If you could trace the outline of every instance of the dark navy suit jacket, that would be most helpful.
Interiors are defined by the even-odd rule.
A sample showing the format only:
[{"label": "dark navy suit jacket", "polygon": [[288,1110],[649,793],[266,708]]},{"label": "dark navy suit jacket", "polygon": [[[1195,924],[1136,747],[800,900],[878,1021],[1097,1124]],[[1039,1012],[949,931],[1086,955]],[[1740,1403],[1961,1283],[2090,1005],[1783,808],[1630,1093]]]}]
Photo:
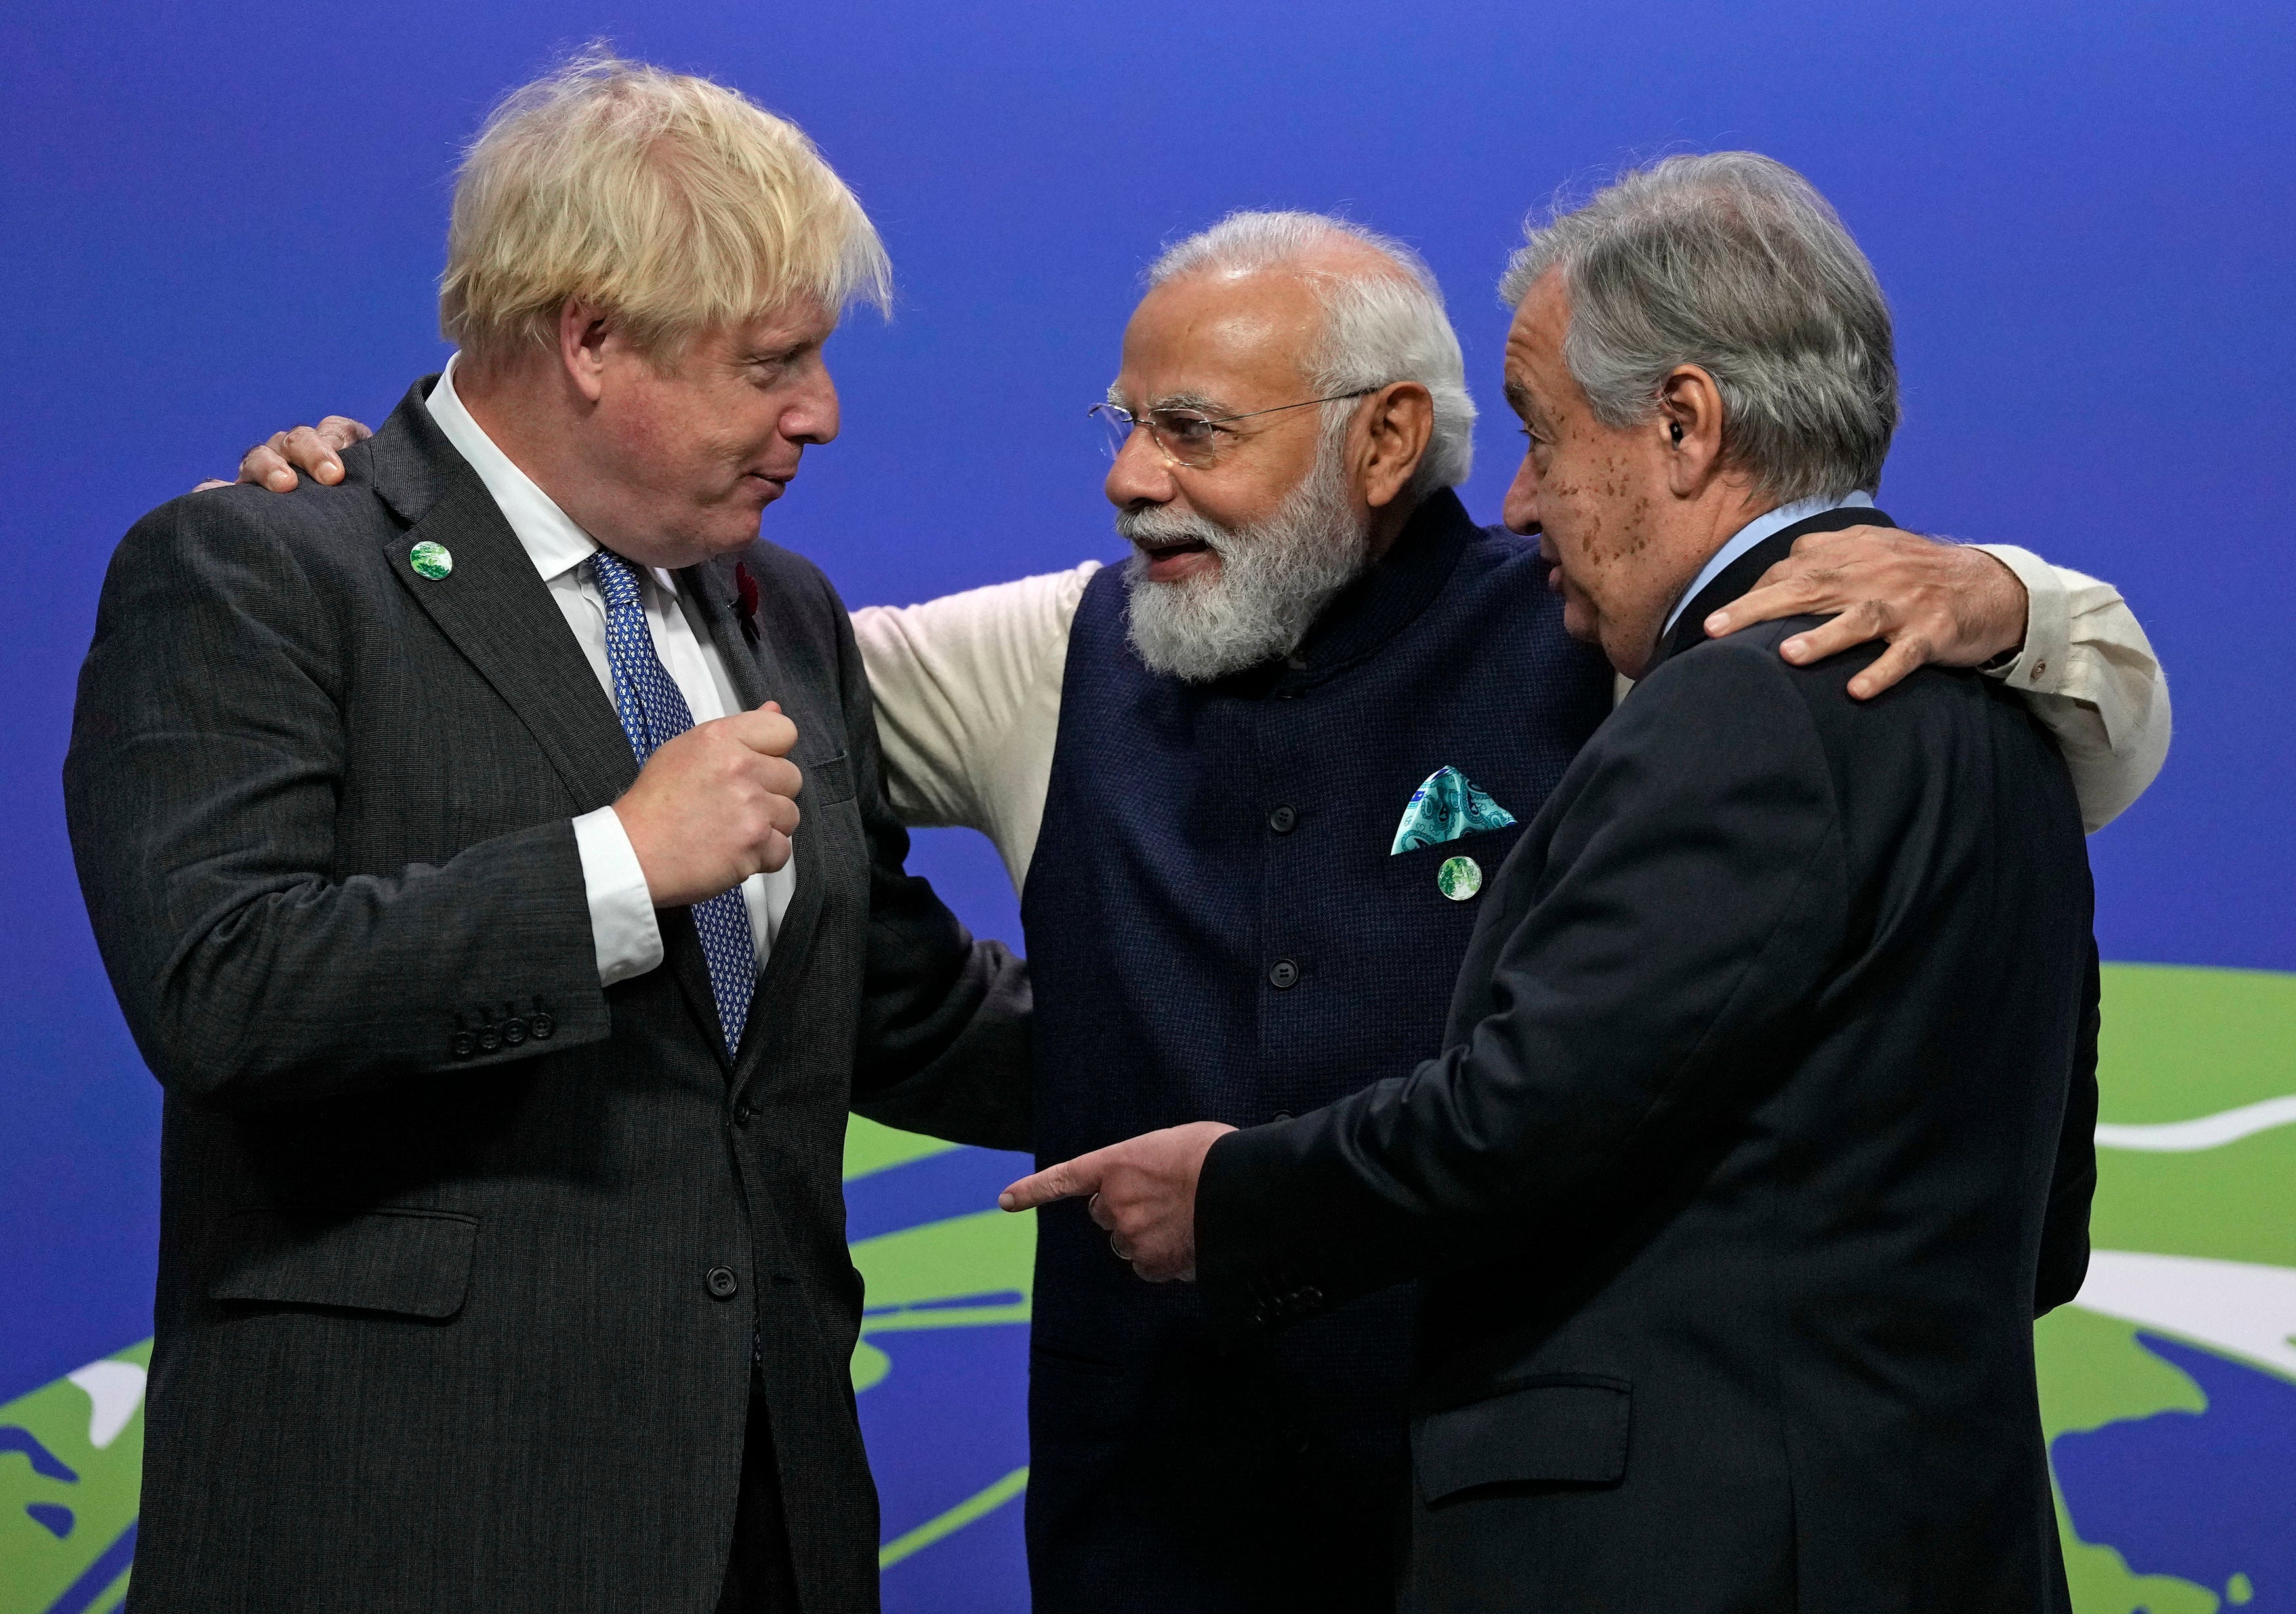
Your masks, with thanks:
[{"label": "dark navy suit jacket", "polygon": [[2095,988],[2090,880],[2078,807],[2060,755],[2015,698],[1972,673],[1927,668],[1863,706],[1844,687],[1874,648],[1795,668],[1775,649],[1806,618],[1707,643],[1697,625],[1812,531],[1882,516],[1853,511],[1789,527],[1729,567],[1685,611],[1655,668],[1582,753],[1484,897],[1440,1057],[1313,1114],[1222,1137],[1208,1156],[1196,1202],[1201,1299],[1216,1318],[1250,1337],[1409,1278],[1422,1291],[1413,1393],[1411,1543],[1402,1607],[1483,1614],[1875,1610],[2021,1614],[2068,1606],[2032,1370],[2032,1317],[2079,1286],[2093,1172]]},{"label": "dark navy suit jacket", "polygon": [[[1210,1118],[1244,1126],[1311,1110],[1432,1056],[1480,902],[1447,899],[1435,877],[1447,856],[1470,855],[1493,874],[1610,705],[1610,669],[1566,635],[1533,542],[1476,527],[1447,490],[1427,501],[1386,560],[1331,606],[1291,660],[1203,686],[1152,674],[1128,646],[1121,572],[1103,570],[1086,590],[1073,627],[1050,797],[1022,907],[1036,993],[1035,1147],[1048,1164],[1152,1128]],[[1214,1343],[1192,1286],[1146,1286],[1113,1257],[1078,1203],[1041,1212],[1031,1383],[1030,1563],[1039,1611],[1388,1609],[1406,1487],[1407,1292],[1372,1296],[1271,1341],[1227,1351]],[[1456,767],[1519,822],[1449,843],[1390,855],[1399,819],[1414,788],[1444,766]]]}]

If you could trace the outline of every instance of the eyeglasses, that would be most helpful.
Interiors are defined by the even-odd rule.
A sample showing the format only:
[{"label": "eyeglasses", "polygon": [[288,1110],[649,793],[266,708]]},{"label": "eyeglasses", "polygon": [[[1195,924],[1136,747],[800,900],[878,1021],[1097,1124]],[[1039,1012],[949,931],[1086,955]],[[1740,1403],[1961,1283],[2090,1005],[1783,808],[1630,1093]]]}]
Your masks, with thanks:
[{"label": "eyeglasses", "polygon": [[1112,459],[1120,454],[1136,429],[1145,428],[1160,454],[1172,464],[1201,469],[1223,448],[1223,437],[1236,435],[1228,430],[1228,422],[1367,396],[1380,389],[1373,387],[1261,410],[1214,417],[1188,407],[1157,407],[1136,414],[1112,401],[1091,406],[1087,415],[1098,420],[1106,430],[1108,452]]}]

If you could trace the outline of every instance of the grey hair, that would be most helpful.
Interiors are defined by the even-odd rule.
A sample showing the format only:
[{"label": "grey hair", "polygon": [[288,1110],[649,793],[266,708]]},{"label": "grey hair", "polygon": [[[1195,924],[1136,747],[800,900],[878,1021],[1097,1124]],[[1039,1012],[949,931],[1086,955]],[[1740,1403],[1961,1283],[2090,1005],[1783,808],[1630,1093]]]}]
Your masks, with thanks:
[{"label": "grey hair", "polygon": [[1579,207],[1530,222],[1500,284],[1501,299],[1513,308],[1547,272],[1560,268],[1570,305],[1563,356],[1599,421],[1617,428],[1650,418],[1664,376],[1679,365],[1699,365],[1713,377],[1723,401],[1723,458],[1780,503],[1877,488],[1900,412],[1890,314],[1872,268],[1831,205],[1799,173],[1757,153],[1674,156],[1623,176]]},{"label": "grey hair", "polygon": [[[1198,273],[1243,273],[1295,264],[1341,239],[1361,243],[1402,271],[1316,269],[1307,277],[1327,317],[1322,348],[1304,367],[1319,394],[1344,394],[1408,381],[1426,387],[1433,401],[1432,435],[1411,487],[1414,498],[1464,481],[1472,469],[1476,409],[1466,386],[1461,347],[1447,315],[1441,291],[1423,258],[1402,242],[1344,219],[1305,211],[1239,211],[1164,250],[1143,276],[1150,290],[1184,275]],[[1323,407],[1327,442],[1343,434],[1355,400],[1341,399]]]}]

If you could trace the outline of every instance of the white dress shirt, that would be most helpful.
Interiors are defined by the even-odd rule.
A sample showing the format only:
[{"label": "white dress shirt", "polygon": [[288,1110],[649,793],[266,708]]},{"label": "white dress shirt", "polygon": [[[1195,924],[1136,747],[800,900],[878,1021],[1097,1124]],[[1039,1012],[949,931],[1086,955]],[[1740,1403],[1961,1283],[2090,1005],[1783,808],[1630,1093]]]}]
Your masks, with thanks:
[{"label": "white dress shirt", "polygon": [[[612,705],[613,684],[607,651],[604,603],[586,561],[600,546],[487,436],[460,399],[453,385],[456,360],[452,358],[426,401],[430,415],[452,445],[474,469],[545,582]],[[665,955],[653,905],[637,856],[616,813],[608,806],[571,820],[581,861],[601,982],[607,986],[653,970]],[[673,573],[660,569],[636,567],[642,599],[657,654],[681,692],[697,725],[742,709],[716,644],[690,622]],[[752,875],[742,886],[759,971],[763,971],[794,888],[794,860],[774,873]]]},{"label": "white dress shirt", "polygon": [[[1097,561],[1064,571],[988,586],[903,608],[865,607],[851,614],[873,692],[893,810],[911,827],[969,827],[995,843],[1017,890],[1026,879],[1048,791],[1070,624]],[[2168,685],[2143,630],[2115,589],[2076,572],[2051,567],[2020,547],[1979,546],[2010,568],[2026,586],[2030,610],[2023,649],[2015,661],[1989,674],[2016,688],[2060,742],[2090,832],[2100,828],[2137,799],[2161,770],[2171,733]],[[1789,515],[1739,550],[1799,519]]]}]

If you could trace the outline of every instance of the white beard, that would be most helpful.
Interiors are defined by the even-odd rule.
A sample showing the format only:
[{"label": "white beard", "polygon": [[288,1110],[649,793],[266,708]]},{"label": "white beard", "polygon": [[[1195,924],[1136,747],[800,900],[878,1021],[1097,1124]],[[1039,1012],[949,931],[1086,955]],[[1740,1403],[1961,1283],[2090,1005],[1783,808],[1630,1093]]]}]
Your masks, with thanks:
[{"label": "white beard", "polygon": [[1136,548],[1126,565],[1130,643],[1151,670],[1191,682],[1209,682],[1292,652],[1331,599],[1366,569],[1370,526],[1352,511],[1337,453],[1325,452],[1274,515],[1258,525],[1232,530],[1199,517],[1158,509],[1118,512],[1116,528],[1127,540],[1200,540],[1220,557],[1217,571],[1168,583],[1145,578],[1146,559]]}]

